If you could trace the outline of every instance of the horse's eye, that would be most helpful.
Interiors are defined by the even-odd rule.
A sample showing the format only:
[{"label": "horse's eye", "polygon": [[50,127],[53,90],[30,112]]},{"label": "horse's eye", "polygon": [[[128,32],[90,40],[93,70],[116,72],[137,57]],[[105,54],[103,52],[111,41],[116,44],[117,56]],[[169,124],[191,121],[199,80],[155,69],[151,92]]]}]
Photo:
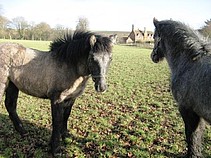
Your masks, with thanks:
[{"label": "horse's eye", "polygon": [[159,36],[157,39],[157,42],[160,42],[161,40],[161,38]]},{"label": "horse's eye", "polygon": [[96,78],[92,78],[93,82],[97,81],[96,80]]}]

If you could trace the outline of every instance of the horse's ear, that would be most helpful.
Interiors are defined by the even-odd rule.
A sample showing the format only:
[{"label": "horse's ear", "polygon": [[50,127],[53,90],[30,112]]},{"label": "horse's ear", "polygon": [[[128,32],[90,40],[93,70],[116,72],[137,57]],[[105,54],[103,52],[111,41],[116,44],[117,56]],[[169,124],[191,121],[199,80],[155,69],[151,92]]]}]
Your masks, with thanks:
[{"label": "horse's ear", "polygon": [[156,28],[158,27],[158,25],[159,21],[154,17],[153,19],[153,23]]},{"label": "horse's ear", "polygon": [[96,42],[96,38],[95,35],[92,35],[89,40],[91,48],[92,46],[93,48]]}]

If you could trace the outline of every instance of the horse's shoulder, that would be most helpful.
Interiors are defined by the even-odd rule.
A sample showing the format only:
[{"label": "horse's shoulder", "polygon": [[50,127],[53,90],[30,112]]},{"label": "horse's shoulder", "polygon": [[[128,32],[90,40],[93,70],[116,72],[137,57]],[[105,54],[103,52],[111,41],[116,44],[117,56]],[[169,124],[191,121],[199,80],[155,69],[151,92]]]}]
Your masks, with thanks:
[{"label": "horse's shoulder", "polygon": [[66,87],[63,87],[64,91],[63,89],[57,97],[59,98],[56,98],[57,102],[59,102],[59,103],[70,98],[76,98],[82,94],[86,86],[86,84],[89,78],[88,76],[84,77],[82,77],[82,76],[78,78],[71,82],[71,83],[67,88],[67,85],[63,85]]}]

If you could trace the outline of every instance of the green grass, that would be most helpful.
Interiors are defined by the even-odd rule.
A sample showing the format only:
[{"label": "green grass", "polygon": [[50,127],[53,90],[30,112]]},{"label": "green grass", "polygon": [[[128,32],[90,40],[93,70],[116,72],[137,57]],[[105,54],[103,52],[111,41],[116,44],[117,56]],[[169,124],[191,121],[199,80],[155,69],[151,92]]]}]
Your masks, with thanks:
[{"label": "green grass", "polygon": [[0,39],[0,43],[3,42],[11,42],[23,44],[26,48],[27,47],[43,50],[44,51],[49,50],[49,47],[50,41],[39,41],[25,40],[14,40]]},{"label": "green grass", "polygon": [[[62,157],[91,157],[89,158],[97,157],[101,158],[105,157],[114,158],[118,157],[147,158],[174,157],[178,154],[183,154],[185,151],[185,140],[183,123],[169,89],[169,72],[167,64],[164,60],[161,64],[153,64],[150,57],[151,50],[134,47],[124,46],[115,46],[113,52],[113,59],[108,76],[108,81],[109,87],[106,93],[102,94],[95,93],[93,82],[90,80],[83,95],[78,98],[72,110],[71,116],[68,123],[71,137],[65,140],[62,144],[65,153]],[[2,102],[0,106],[0,157],[48,157],[48,143],[51,133],[51,114],[49,101],[36,98],[20,93],[18,104],[18,112],[23,122],[25,127],[29,132],[28,136],[23,138],[15,131]],[[204,151],[203,152],[205,156],[211,155],[211,131],[209,126],[205,133]],[[47,50],[49,42],[38,42],[24,41],[24,45],[38,49]]]}]

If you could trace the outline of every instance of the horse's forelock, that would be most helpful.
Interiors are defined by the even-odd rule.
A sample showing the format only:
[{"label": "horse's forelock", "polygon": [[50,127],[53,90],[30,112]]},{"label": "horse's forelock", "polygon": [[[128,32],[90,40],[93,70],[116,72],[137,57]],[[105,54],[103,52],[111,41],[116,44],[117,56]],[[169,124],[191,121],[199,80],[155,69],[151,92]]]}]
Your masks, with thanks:
[{"label": "horse's forelock", "polygon": [[97,39],[97,40],[93,48],[94,52],[109,52],[109,54],[112,50],[112,44],[111,40],[107,37],[98,36]]}]

